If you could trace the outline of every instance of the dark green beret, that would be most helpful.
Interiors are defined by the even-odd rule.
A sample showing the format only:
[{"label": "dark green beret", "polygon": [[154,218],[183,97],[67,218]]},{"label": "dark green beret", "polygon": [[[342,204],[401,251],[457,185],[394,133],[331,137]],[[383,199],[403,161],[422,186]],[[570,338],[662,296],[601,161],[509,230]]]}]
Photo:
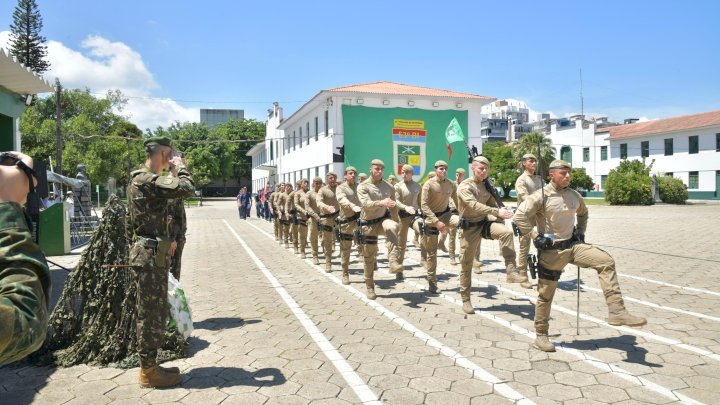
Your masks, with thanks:
[{"label": "dark green beret", "polygon": [[155,137],[147,138],[144,142],[144,146],[157,145],[161,145],[170,147],[172,146],[172,142],[170,138],[163,136],[159,136]]}]

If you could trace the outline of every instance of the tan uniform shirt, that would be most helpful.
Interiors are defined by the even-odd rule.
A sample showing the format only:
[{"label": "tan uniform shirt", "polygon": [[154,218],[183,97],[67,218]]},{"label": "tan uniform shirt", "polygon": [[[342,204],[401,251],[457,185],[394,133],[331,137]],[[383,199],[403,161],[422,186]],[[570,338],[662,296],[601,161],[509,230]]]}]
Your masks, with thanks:
[{"label": "tan uniform shirt", "polygon": [[341,209],[341,217],[346,219],[356,215],[352,207],[362,207],[357,195],[357,184],[350,186],[345,182],[336,187],[336,197]]},{"label": "tan uniform shirt", "polygon": [[357,190],[358,198],[361,204],[362,209],[361,214],[361,219],[366,221],[383,217],[388,209],[381,205],[381,200],[388,198],[395,200],[395,189],[389,183],[382,179],[375,181],[369,178],[360,184]]},{"label": "tan uniform shirt", "polygon": [[317,204],[323,215],[331,214],[330,213],[327,208],[330,207],[334,207],[337,214],[339,212],[340,208],[336,195],[336,187],[331,187],[330,185],[326,185],[321,188],[318,193],[316,199]]},{"label": "tan uniform shirt", "polygon": [[455,208],[453,200],[457,198],[455,189],[452,182],[446,179],[441,182],[436,177],[427,181],[422,189],[421,204],[421,209],[426,217],[426,223],[433,224],[439,220],[434,213],[439,213],[445,211],[449,206],[451,210]]},{"label": "tan uniform shirt", "polygon": [[282,193],[279,193],[277,198],[276,201],[276,205],[280,213],[284,214],[286,212],[285,210],[286,204],[288,197],[288,193],[284,192],[280,192]]},{"label": "tan uniform shirt", "polygon": [[411,180],[410,182],[400,182],[395,185],[395,191],[397,207],[403,212],[407,206],[415,208],[416,212],[419,207],[419,195],[421,191],[421,186],[415,181]]},{"label": "tan uniform shirt", "polygon": [[[571,238],[577,220],[577,230],[584,235],[587,226],[588,216],[588,211],[583,199],[577,191],[569,188],[561,189],[552,182],[544,187],[545,202],[545,209],[547,217],[547,229],[543,232],[554,234],[556,243]],[[523,235],[531,232],[533,225],[537,223],[540,232],[545,223],[543,212],[542,192],[536,191],[520,204],[515,214],[514,221]]]},{"label": "tan uniform shirt", "polygon": [[292,215],[293,210],[295,210],[295,200],[294,198],[296,191],[292,191],[292,192],[286,194],[287,196],[286,200],[285,201],[285,211],[288,215]]},{"label": "tan uniform shirt", "polygon": [[525,170],[517,179],[515,184],[515,188],[517,195],[517,201],[518,205],[524,201],[527,197],[542,187],[542,179],[537,175],[532,174]]},{"label": "tan uniform shirt", "polygon": [[299,219],[303,220],[307,219],[307,212],[305,208],[305,197],[307,193],[305,190],[301,189],[294,192],[293,198],[294,206],[297,212],[297,215]]},{"label": "tan uniform shirt", "polygon": [[459,211],[460,217],[472,222],[476,222],[488,219],[488,214],[494,217],[489,220],[495,220],[499,214],[499,209],[495,200],[492,195],[487,189],[483,181],[479,181],[472,177],[463,181],[458,188],[457,194],[459,205]]},{"label": "tan uniform shirt", "polygon": [[304,194],[304,207],[306,211],[308,216],[315,217],[320,216],[321,212],[316,200],[316,197],[319,193],[312,189]]}]

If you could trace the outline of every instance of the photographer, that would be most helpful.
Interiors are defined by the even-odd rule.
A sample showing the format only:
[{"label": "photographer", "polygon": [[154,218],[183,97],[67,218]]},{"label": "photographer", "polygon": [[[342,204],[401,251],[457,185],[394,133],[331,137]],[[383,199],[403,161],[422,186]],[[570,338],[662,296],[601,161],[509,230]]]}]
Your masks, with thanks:
[{"label": "photographer", "polygon": [[0,365],[16,361],[38,349],[44,341],[47,330],[48,310],[51,279],[46,260],[39,247],[32,239],[29,220],[22,207],[26,202],[28,195],[37,182],[32,173],[32,158],[18,152],[8,152],[0,156]]}]

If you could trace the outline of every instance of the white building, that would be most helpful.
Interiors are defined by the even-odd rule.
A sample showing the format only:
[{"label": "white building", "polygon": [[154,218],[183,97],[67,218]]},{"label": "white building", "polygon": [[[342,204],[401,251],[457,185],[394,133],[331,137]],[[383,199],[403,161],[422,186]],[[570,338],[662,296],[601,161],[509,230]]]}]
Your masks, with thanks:
[{"label": "white building", "polygon": [[556,125],[552,125],[549,136],[556,150],[556,155],[572,163],[573,167],[584,167],[596,184],[596,189],[603,190],[605,180],[610,170],[616,168],[622,159],[644,159],[648,165],[654,160],[652,174],[670,174],[683,180],[688,187],[689,197],[693,199],[720,199],[720,110],[708,112],[636,123],[598,128],[601,122],[591,122],[575,119],[575,125],[558,129]]},{"label": "white building", "polygon": [[[481,106],[495,99],[485,96],[386,82],[375,82],[334,88],[320,91],[288,118],[284,120],[282,108],[276,103],[269,109],[265,141],[255,146],[247,154],[253,158],[253,192],[268,183],[293,182],[302,178],[324,177],[325,173],[331,170],[336,172],[341,177],[345,164],[356,165],[359,171],[366,171],[370,160],[362,158],[358,162],[348,161],[345,151],[346,137],[345,132],[343,106],[358,106],[367,107],[369,111],[377,112],[381,109],[396,109],[399,118],[405,112],[410,116],[426,114],[430,117],[436,112],[457,112],[461,115],[467,115],[466,137],[468,141],[467,147],[481,153],[480,129],[481,119]],[[402,136],[395,133],[383,133],[382,138],[377,138],[377,129],[373,132],[373,122],[367,122],[368,133],[366,142],[362,139],[364,146],[370,148],[377,142],[386,142],[390,136]],[[378,156],[391,156],[394,152],[383,150],[378,146]],[[465,156],[465,144],[461,147],[454,146],[455,153]],[[427,132],[436,142],[439,136],[444,137],[445,123],[441,134]],[[386,175],[390,174],[395,162],[386,161]],[[429,157],[439,152],[434,148],[426,151]],[[424,125],[423,119],[413,120],[413,125]],[[424,147],[423,156],[417,156],[427,166]],[[350,145],[356,145],[359,139],[353,139]],[[418,131],[426,133],[425,129],[418,127]],[[350,154],[357,152],[349,149]]]}]

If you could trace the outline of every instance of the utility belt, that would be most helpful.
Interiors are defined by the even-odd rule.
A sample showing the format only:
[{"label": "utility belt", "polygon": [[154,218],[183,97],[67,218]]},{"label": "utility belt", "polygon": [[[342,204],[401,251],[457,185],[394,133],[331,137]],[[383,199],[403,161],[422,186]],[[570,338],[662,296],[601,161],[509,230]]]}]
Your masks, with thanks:
[{"label": "utility belt", "polygon": [[333,232],[334,230],[335,229],[331,226],[318,223],[318,228],[320,231],[327,232]]},{"label": "utility belt", "polygon": [[348,241],[352,241],[353,239],[353,234],[349,234],[343,233],[340,230],[339,226],[338,226],[334,229],[336,237],[336,238],[338,242],[342,242],[343,240]]},{"label": "utility belt", "polygon": [[438,219],[446,213],[451,211],[449,204],[444,211],[440,212],[435,212],[433,213]]},{"label": "utility belt", "polygon": [[377,245],[378,241],[378,237],[377,236],[365,235],[362,233],[360,229],[356,229],[354,233],[354,241],[358,244],[366,244]]},{"label": "utility belt", "polygon": [[416,216],[418,214],[410,214],[403,210],[404,211],[399,211],[399,217],[402,218],[408,218]]},{"label": "utility belt", "polygon": [[308,221],[297,218],[296,219],[296,225],[303,226],[307,227],[307,222]]},{"label": "utility belt", "polygon": [[532,279],[536,279],[536,276],[544,280],[554,281],[558,281],[561,275],[562,271],[554,271],[546,268],[541,265],[537,255],[529,254],[527,256],[527,261],[529,269]]},{"label": "utility belt", "polygon": [[171,244],[173,240],[168,236],[157,236],[154,238],[150,238],[139,236],[135,236],[135,243],[146,248],[154,249],[154,266],[158,267],[165,268],[169,265],[169,252]]},{"label": "utility belt", "polygon": [[562,250],[567,249],[571,247],[579,241],[576,240],[571,238],[564,241],[552,243],[554,244],[553,245],[544,250]]},{"label": "utility belt", "polygon": [[361,226],[369,226],[377,224],[381,222],[386,219],[390,219],[390,211],[386,210],[384,215],[378,218],[373,219],[369,220],[359,220],[358,223]]},{"label": "utility belt", "polygon": [[466,219],[462,218],[459,222],[458,227],[460,229],[466,230],[471,228],[478,227],[480,228],[481,234],[484,239],[491,239],[491,233],[490,235],[491,226],[493,222],[486,219],[476,222],[472,222]]},{"label": "utility belt", "polygon": [[356,220],[360,217],[360,213],[355,213],[354,215],[348,218],[340,218],[336,219],[336,223],[339,225],[347,224]]},{"label": "utility belt", "polygon": [[339,216],[339,212],[335,211],[337,212],[330,214],[324,214],[318,216],[321,218],[335,218]]}]

